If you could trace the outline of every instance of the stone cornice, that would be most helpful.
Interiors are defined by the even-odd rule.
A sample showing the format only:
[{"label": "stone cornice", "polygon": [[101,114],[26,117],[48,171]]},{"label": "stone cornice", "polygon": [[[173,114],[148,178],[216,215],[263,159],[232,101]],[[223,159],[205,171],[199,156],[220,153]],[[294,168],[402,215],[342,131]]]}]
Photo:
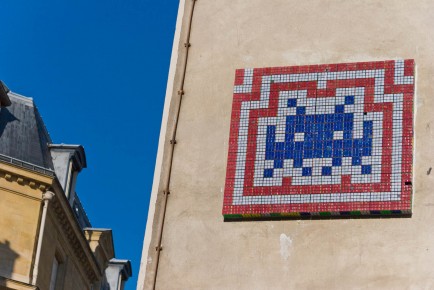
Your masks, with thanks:
[{"label": "stone cornice", "polygon": [[58,192],[51,203],[51,210],[55,213],[56,219],[60,226],[76,257],[83,267],[85,273],[90,282],[93,283],[99,280],[103,273],[98,264],[95,258],[82,230],[79,225],[69,204],[62,190],[60,185],[56,183],[57,186],[53,186],[57,189],[53,191]]},{"label": "stone cornice", "polygon": [[1,187],[9,191],[26,197],[35,199],[40,200],[42,199],[42,194],[52,185],[54,178],[50,176],[43,175],[34,173],[34,172],[13,166],[14,165],[5,164],[0,161],[0,187]]},{"label": "stone cornice", "polygon": [[10,182],[15,182],[23,186],[28,186],[33,189],[38,189],[42,192],[43,192],[50,186],[47,184],[40,183],[32,179],[17,175],[9,173],[10,172],[5,172],[0,169],[0,178],[4,178],[6,180]]},{"label": "stone cornice", "polygon": [[14,167],[18,167],[18,168],[32,172],[33,172],[39,175],[43,175],[52,177],[56,176],[53,170],[49,169],[30,163],[17,159],[1,154],[0,155],[0,161],[1,163],[10,165]]},{"label": "stone cornice", "polygon": [[41,190],[46,190],[46,188],[52,184],[54,177],[37,172],[31,171],[33,170],[26,169],[0,161],[0,173],[2,177],[9,181],[15,181],[22,185],[28,185],[33,188],[37,188],[41,187]]}]

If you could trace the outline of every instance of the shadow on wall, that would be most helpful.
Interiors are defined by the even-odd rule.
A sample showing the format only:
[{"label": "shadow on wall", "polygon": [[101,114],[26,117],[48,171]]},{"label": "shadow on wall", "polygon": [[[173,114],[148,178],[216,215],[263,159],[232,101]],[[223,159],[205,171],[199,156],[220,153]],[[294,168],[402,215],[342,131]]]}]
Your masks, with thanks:
[{"label": "shadow on wall", "polygon": [[[100,286],[100,290],[111,290],[111,287],[107,280],[107,276],[106,278],[105,274],[101,282]],[[94,254],[98,253],[100,250],[98,249],[102,246],[98,245],[95,249]],[[87,241],[90,241],[92,236],[92,231],[89,236],[89,240]]]},{"label": "shadow on wall", "polygon": [[14,265],[16,260],[19,256],[20,255],[10,248],[10,242],[7,240],[3,241],[5,242],[0,242],[0,276],[2,276],[6,278],[11,278],[12,274],[14,270]]},{"label": "shadow on wall", "polygon": [[8,123],[19,120],[6,108],[1,108],[0,113],[0,137],[1,137]]}]

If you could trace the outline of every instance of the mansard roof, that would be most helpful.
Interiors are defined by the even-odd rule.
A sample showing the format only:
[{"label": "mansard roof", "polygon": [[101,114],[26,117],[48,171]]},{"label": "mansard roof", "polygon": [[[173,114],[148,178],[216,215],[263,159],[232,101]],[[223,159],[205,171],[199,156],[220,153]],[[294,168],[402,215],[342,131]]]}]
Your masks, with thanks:
[{"label": "mansard roof", "polygon": [[9,91],[8,89],[7,95],[11,103],[0,108],[0,154],[28,163],[48,169],[54,169],[48,145],[52,142],[44,123],[32,98],[28,98]]}]

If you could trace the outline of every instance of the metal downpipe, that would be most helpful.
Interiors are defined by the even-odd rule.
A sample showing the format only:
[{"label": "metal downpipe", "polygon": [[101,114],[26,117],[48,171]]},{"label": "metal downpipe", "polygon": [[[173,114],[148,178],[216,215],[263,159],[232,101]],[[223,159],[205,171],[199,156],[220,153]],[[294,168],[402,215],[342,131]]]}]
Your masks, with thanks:
[{"label": "metal downpipe", "polygon": [[33,271],[31,284],[35,286],[37,281],[39,268],[39,264],[42,247],[42,243],[44,235],[44,231],[45,227],[48,208],[49,200],[50,202],[55,195],[52,191],[48,191],[43,194],[43,202],[44,202],[42,215],[39,234],[38,237],[38,241]]},{"label": "metal downpipe", "polygon": [[180,87],[178,91],[179,98],[174,125],[170,141],[170,145],[169,165],[168,170],[167,179],[165,183],[163,194],[164,198],[162,206],[162,213],[160,219],[160,223],[158,231],[156,250],[157,254],[156,254],[154,271],[153,282],[153,289],[155,290],[159,264],[161,249],[162,251],[162,237],[164,226],[167,205],[170,192],[170,186],[172,167],[173,162],[174,150],[176,143],[176,136],[178,124],[184,91],[184,86],[190,46],[191,46],[190,41],[192,22],[193,16],[196,0],[192,0],[191,11],[190,11],[186,41],[185,40],[184,46],[186,49],[184,60],[183,69],[181,78]]}]

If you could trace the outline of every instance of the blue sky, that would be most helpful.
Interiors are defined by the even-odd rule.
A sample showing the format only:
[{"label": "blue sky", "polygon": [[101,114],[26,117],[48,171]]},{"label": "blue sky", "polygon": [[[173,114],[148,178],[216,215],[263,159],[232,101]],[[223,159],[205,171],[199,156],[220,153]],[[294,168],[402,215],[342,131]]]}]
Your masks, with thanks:
[{"label": "blue sky", "polygon": [[165,91],[178,4],[178,0],[59,0],[0,0],[0,37],[0,77],[12,91],[26,96],[33,97],[55,143],[82,144],[86,149],[88,167],[78,176],[77,191],[94,227],[113,228],[116,257],[130,259],[133,266],[133,278],[128,281],[126,289],[135,289],[138,273],[159,134]]}]

